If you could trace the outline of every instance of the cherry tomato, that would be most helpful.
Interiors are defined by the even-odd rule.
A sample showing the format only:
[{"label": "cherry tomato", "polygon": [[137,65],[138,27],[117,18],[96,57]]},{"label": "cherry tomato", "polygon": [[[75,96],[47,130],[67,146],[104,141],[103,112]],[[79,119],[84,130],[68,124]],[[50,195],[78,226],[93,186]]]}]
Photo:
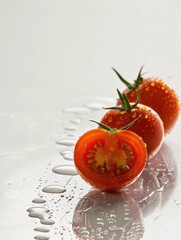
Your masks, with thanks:
[{"label": "cherry tomato", "polygon": [[96,188],[104,190],[115,190],[120,189],[128,185],[138,178],[146,164],[147,153],[145,144],[139,136],[132,132],[128,130],[122,130],[97,128],[97,129],[90,130],[81,136],[77,142],[75,146],[74,153],[74,162],[77,169],[81,177],[86,181]]},{"label": "cherry tomato", "polygon": [[147,145],[147,149],[148,157],[149,159],[153,157],[159,150],[163,142],[164,135],[164,131],[163,124],[158,114],[152,109],[144,105],[138,103],[138,101],[134,104],[131,105],[127,100],[126,96],[121,94],[118,89],[118,93],[122,102],[122,105],[115,107],[107,108],[112,110],[107,111],[101,120],[101,123],[105,124],[111,128],[115,128],[119,129],[135,119],[137,119],[137,120],[129,129],[129,130],[134,132],[141,137],[146,144]]},{"label": "cherry tomato", "polygon": [[[180,110],[180,104],[178,96],[177,96],[175,91],[165,83],[162,79],[153,77],[145,78],[142,77],[141,73],[141,69],[136,80],[135,80],[133,84],[128,83],[115,69],[113,69],[116,73],[120,79],[127,87],[123,92],[127,97],[130,102],[132,102],[136,101],[138,90],[140,91],[140,103],[148,106],[155,110],[159,115],[163,122],[164,127],[165,135],[171,131],[175,124],[179,116]],[[118,100],[117,104],[119,105],[120,104],[120,100]]]}]

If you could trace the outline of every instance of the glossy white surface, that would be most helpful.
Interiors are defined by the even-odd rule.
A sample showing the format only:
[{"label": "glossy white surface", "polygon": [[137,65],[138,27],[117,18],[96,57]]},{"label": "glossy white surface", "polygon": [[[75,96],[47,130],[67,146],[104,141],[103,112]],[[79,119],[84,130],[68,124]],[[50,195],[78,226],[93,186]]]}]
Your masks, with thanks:
[{"label": "glossy white surface", "polygon": [[[0,239],[16,240],[32,239],[36,236],[44,236],[53,239],[76,239],[75,235],[72,230],[77,225],[74,216],[76,209],[80,210],[79,202],[84,200],[83,196],[88,194],[87,198],[94,202],[94,209],[91,204],[87,217],[96,229],[101,224],[105,226],[104,232],[109,238],[114,240],[113,233],[124,232],[125,239],[163,240],[172,239],[181,239],[180,220],[181,209],[180,150],[180,134],[181,120],[179,120],[173,131],[166,139],[162,151],[158,157],[160,162],[159,169],[155,169],[154,165],[149,166],[136,184],[135,188],[138,192],[131,187],[122,195],[117,197],[121,198],[120,205],[116,197],[98,194],[94,200],[95,193],[89,193],[90,187],[77,176],[57,175],[51,169],[64,161],[60,155],[61,145],[55,143],[72,137],[74,142],[75,138],[93,125],[86,121],[94,116],[98,119],[101,113],[97,108],[111,103],[116,96],[116,88],[122,86],[110,67],[116,67],[125,77],[133,79],[141,66],[145,64],[145,71],[149,74],[161,77],[176,90],[181,98],[181,70],[180,66],[181,58],[181,19],[180,10],[181,4],[179,0],[125,1],[115,0],[85,1],[81,0],[73,1],[46,1],[0,0],[0,79],[1,84],[0,93],[0,189],[1,193],[0,204]],[[41,226],[38,219],[28,217],[27,208],[38,206],[44,206],[50,210],[48,214],[55,222],[48,233],[42,233],[33,229]],[[65,195],[44,193],[41,189],[50,185],[62,185],[66,187]],[[72,142],[65,148],[70,151],[64,165],[71,164]],[[44,205],[31,202],[41,196],[47,200]],[[116,221],[121,230],[109,224]],[[88,229],[83,226],[82,233],[86,236]],[[98,228],[97,239],[102,239]],[[128,219],[120,217],[128,213]],[[100,212],[100,203],[104,202]],[[103,213],[107,217],[100,219]],[[128,228],[128,220],[132,227]],[[125,209],[125,203],[130,214]],[[74,117],[78,110],[78,117]],[[72,168],[68,172],[75,172]]]}]

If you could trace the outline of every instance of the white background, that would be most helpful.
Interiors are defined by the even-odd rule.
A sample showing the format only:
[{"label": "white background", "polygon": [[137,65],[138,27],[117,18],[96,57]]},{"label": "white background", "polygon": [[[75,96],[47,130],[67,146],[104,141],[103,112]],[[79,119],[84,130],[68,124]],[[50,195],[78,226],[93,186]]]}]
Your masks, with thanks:
[{"label": "white background", "polygon": [[[40,146],[48,142],[51,136],[55,134],[61,127],[58,122],[54,123],[52,119],[59,117],[60,110],[71,105],[75,99],[83,99],[88,96],[116,97],[116,87],[123,87],[111,69],[113,66],[128,79],[134,79],[143,64],[148,75],[161,77],[176,90],[178,95],[181,96],[181,16],[180,12],[181,4],[180,0],[129,0],[125,1],[121,0],[55,0],[51,1],[43,0],[0,0],[0,7],[0,148],[0,191],[2,195],[0,202],[0,231],[3,239],[31,239],[32,228],[27,227],[22,230],[19,226],[23,223],[31,224],[23,212],[32,197],[31,192],[34,186],[33,180],[37,178],[49,160],[50,151],[29,155],[27,148],[31,146]],[[179,162],[180,158],[179,148],[180,142],[179,129],[180,123],[179,121],[168,139]],[[14,193],[9,193],[7,186],[16,182]],[[25,199],[19,200],[29,185],[29,196]],[[17,185],[23,179],[29,179],[28,183]],[[35,173],[32,177],[32,168]],[[43,162],[37,160],[41,158]],[[15,197],[15,202],[11,194]]]}]

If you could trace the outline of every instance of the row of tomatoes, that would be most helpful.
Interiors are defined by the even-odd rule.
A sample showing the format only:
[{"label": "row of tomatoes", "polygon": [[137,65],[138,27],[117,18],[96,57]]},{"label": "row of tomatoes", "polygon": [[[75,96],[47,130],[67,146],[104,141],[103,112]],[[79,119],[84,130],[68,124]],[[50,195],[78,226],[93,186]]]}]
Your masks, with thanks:
[{"label": "row of tomatoes", "polygon": [[114,71],[122,82],[126,85],[126,89],[122,93],[118,90],[118,97],[116,106],[107,108],[107,111],[98,124],[98,128],[90,130],[81,136],[77,142],[74,151],[74,163],[81,177],[93,186],[99,189],[106,190],[116,190],[121,189],[136,180],[143,170],[147,162],[151,158],[158,152],[163,142],[164,137],[170,132],[178,119],[180,108],[180,103],[178,97],[173,89],[168,86],[164,81],[158,78],[144,78],[142,72],[142,67],[140,70],[136,80],[132,84],[127,81],[113,68]]}]

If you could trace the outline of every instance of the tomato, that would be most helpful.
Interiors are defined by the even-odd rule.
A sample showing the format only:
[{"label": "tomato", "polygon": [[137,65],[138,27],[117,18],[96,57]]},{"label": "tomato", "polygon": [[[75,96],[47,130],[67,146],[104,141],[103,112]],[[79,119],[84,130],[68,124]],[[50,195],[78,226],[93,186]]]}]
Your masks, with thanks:
[{"label": "tomato", "polygon": [[132,132],[128,130],[122,130],[97,128],[88,131],[80,137],[75,146],[74,153],[74,162],[78,172],[82,178],[96,188],[104,190],[115,190],[120,189],[128,185],[138,178],[146,164],[147,153],[145,144],[139,136]]},{"label": "tomato", "polygon": [[[153,77],[145,78],[144,79],[141,75],[141,69],[136,80],[135,79],[134,84],[131,84],[124,80],[118,72],[114,69],[113,69],[116,73],[120,79],[127,87],[123,92],[127,97],[130,102],[132,102],[136,101],[138,90],[140,91],[140,103],[148,106],[155,110],[159,115],[163,122],[164,127],[165,135],[171,131],[175,124],[179,116],[180,110],[180,104],[178,96],[177,96],[175,91],[165,83],[162,79]],[[117,100],[117,105],[119,105],[121,100]]]},{"label": "tomato", "polygon": [[[137,120],[128,130],[132,131],[141,137],[146,144],[147,145],[147,149],[148,157],[149,159],[153,157],[159,150],[163,142],[164,134],[164,130],[162,122],[158,114],[152,109],[144,105],[138,103],[138,100],[135,104],[131,105],[128,101],[127,103],[127,98],[118,91],[118,93],[122,102],[122,105],[115,107],[111,107],[109,111],[105,113],[105,114],[101,120],[101,123],[105,124],[111,128],[115,128],[119,129],[135,119],[137,119]],[[125,100],[126,104],[124,102]]]}]

